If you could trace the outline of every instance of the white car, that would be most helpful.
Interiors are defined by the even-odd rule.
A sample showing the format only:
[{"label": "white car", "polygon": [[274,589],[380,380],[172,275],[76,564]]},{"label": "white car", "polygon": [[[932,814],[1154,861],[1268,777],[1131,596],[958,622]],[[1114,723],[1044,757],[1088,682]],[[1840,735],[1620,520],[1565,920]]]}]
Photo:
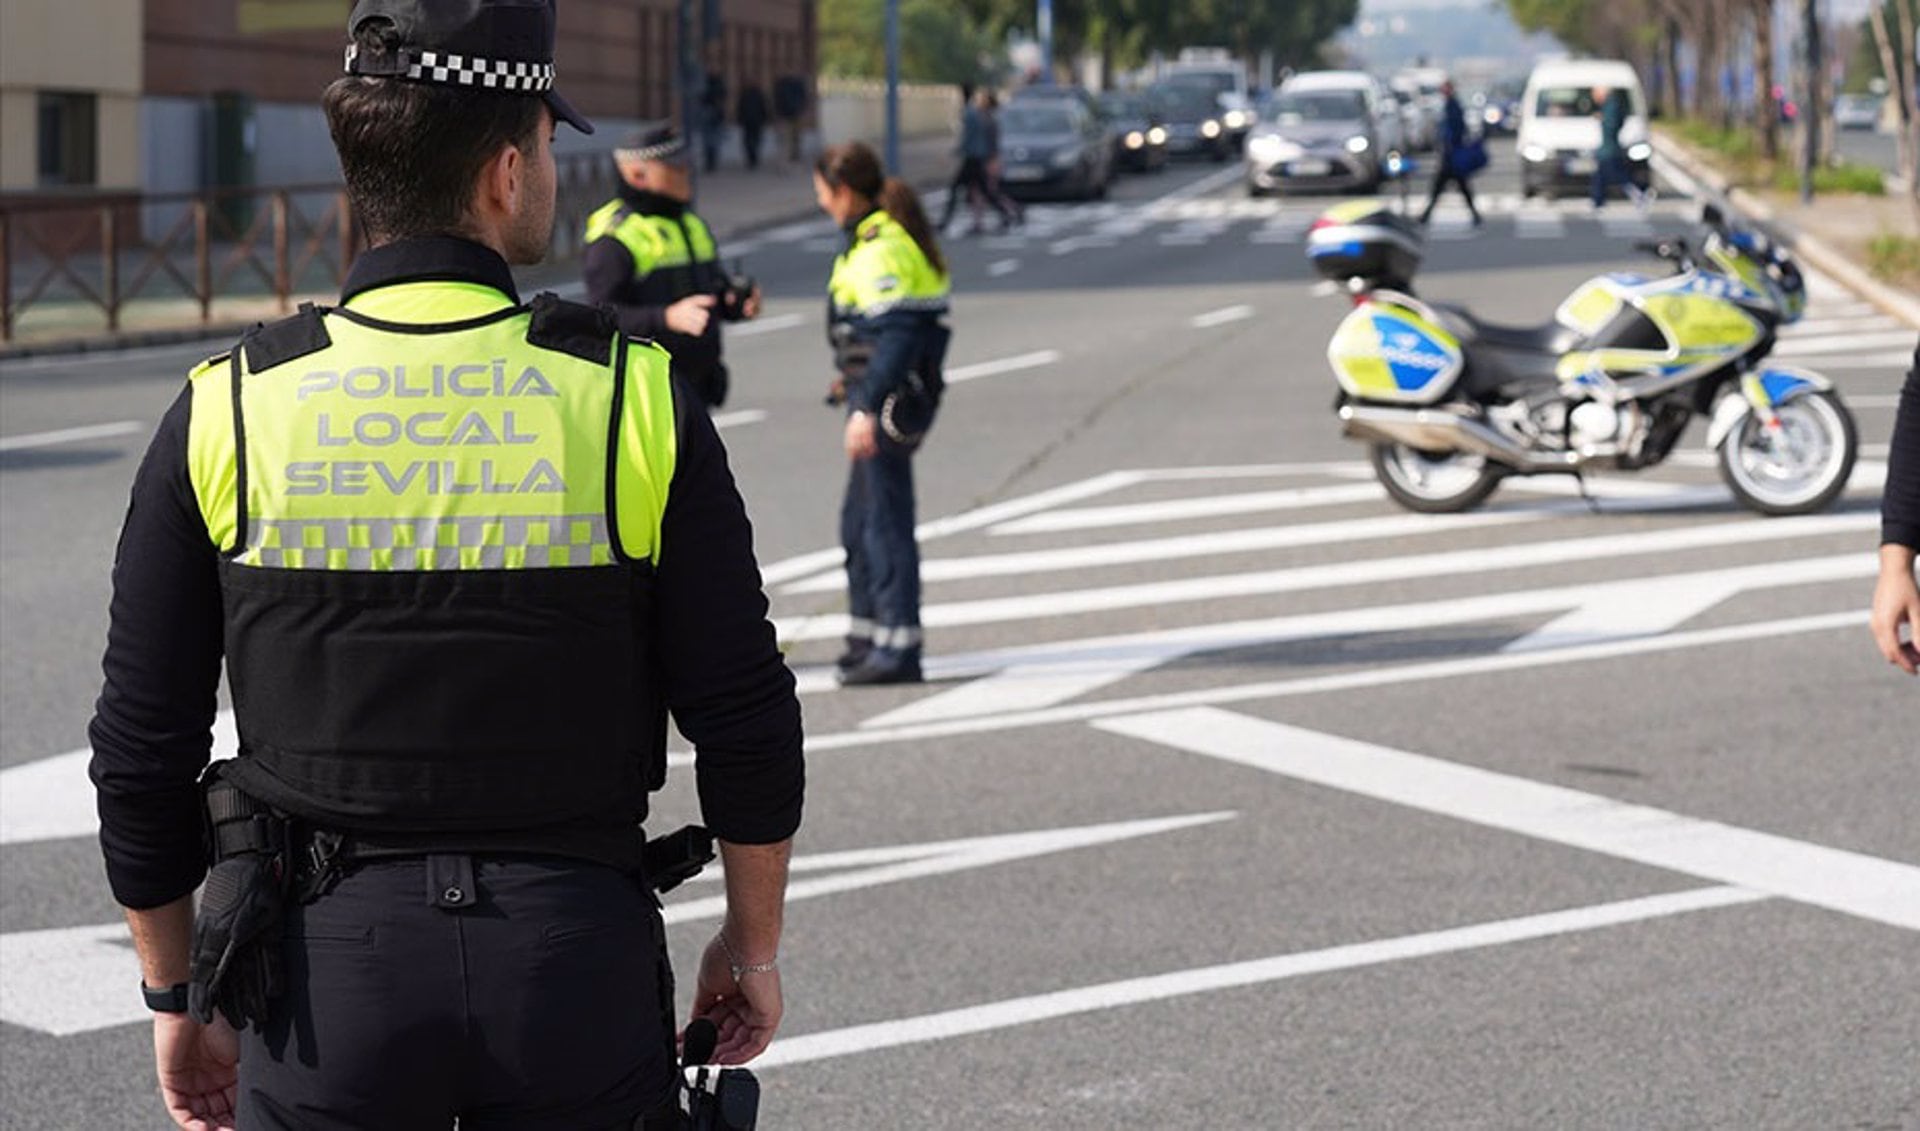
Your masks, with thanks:
[{"label": "white car", "polygon": [[1601,140],[1600,103],[1595,97],[1596,88],[1625,90],[1628,100],[1628,114],[1619,134],[1630,179],[1643,189],[1651,183],[1651,146],[1645,97],[1633,66],[1622,61],[1580,60],[1543,62],[1534,69],[1523,94],[1516,143],[1520,159],[1523,195],[1530,196],[1589,191],[1598,162],[1597,155]]},{"label": "white car", "polygon": [[1836,126],[1841,129],[1875,130],[1881,118],[1882,96],[1868,94],[1841,94],[1836,99],[1833,113]]},{"label": "white car", "polygon": [[1378,187],[1393,154],[1401,152],[1404,144],[1397,105],[1370,74],[1354,70],[1300,73],[1287,81],[1272,100],[1266,116],[1254,126],[1245,146],[1246,181],[1250,196],[1291,189],[1322,189],[1372,191]]}]

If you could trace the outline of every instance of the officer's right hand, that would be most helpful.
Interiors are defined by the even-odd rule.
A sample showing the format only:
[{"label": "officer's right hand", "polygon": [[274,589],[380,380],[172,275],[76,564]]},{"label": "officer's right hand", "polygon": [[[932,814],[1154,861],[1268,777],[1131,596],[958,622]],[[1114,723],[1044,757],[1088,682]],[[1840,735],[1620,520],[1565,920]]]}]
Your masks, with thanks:
[{"label": "officer's right hand", "polygon": [[201,1024],[185,1014],[157,1013],[154,1018],[154,1039],[156,1066],[162,1095],[170,1117],[183,1131],[231,1131],[235,1126],[234,1110],[237,1096],[238,1037],[230,1025],[218,1015],[211,1023]]},{"label": "officer's right hand", "polygon": [[665,320],[669,329],[688,336],[697,337],[705,333],[712,317],[712,313],[717,301],[713,295],[700,294],[687,297],[672,304],[666,309]]}]

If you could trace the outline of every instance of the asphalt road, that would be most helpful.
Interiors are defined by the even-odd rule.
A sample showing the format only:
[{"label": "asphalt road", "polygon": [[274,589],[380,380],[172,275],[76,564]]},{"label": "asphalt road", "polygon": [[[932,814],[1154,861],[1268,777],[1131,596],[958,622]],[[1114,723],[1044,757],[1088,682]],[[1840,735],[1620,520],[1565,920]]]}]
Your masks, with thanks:
[{"label": "asphalt road", "polygon": [[[826,677],[843,608],[832,550],[842,475],[837,416],[819,404],[827,373],[819,291],[834,238],[826,223],[789,224],[736,248],[770,292],[766,318],[728,343],[737,391],[721,417],[808,714],[810,790],[782,956],[790,1013],[764,1065],[762,1127],[1920,1128],[1920,838],[1911,785],[1920,693],[1875,656],[1863,627],[1891,408],[1915,336],[1824,281],[1779,356],[1832,375],[1855,407],[1866,448],[1851,491],[1827,516],[1761,521],[1732,506],[1696,439],[1671,467],[1593,480],[1591,508],[1559,483],[1510,483],[1479,513],[1420,519],[1390,505],[1332,421],[1324,345],[1347,305],[1317,288],[1301,250],[1304,228],[1328,201],[1247,201],[1230,170],[1183,165],[1123,182],[1109,203],[1036,208],[1024,233],[955,240],[954,387],[919,467],[932,682],[921,688],[835,691]],[[98,866],[80,746],[95,691],[113,539],[146,436],[197,349],[11,364],[0,373],[0,1085],[5,1128],[159,1128],[134,967]],[[1692,207],[1669,192],[1652,214],[1520,202],[1506,147],[1480,185],[1490,222],[1475,232],[1456,201],[1438,214],[1421,289],[1499,320],[1538,321],[1587,276],[1636,266],[1631,239],[1686,228]],[[686,970],[716,917],[711,877],[669,899],[677,966]],[[659,804],[662,829],[696,814],[682,769]]]}]

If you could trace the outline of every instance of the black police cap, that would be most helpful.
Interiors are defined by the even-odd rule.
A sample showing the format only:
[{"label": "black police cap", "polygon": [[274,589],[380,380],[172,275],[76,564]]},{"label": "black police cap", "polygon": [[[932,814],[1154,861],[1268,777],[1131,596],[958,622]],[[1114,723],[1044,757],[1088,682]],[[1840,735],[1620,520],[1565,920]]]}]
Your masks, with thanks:
[{"label": "black police cap", "polygon": [[[594,126],[554,89],[555,0],[356,0],[349,18],[348,35],[354,42],[347,48],[345,69],[348,74],[416,81],[480,90],[541,95],[556,119],[591,134]],[[363,52],[360,42],[371,21],[383,21],[384,52]]]},{"label": "black police cap", "polygon": [[659,123],[640,127],[628,133],[614,153],[618,159],[657,161],[679,164],[684,162],[688,147],[685,141],[671,124]]}]

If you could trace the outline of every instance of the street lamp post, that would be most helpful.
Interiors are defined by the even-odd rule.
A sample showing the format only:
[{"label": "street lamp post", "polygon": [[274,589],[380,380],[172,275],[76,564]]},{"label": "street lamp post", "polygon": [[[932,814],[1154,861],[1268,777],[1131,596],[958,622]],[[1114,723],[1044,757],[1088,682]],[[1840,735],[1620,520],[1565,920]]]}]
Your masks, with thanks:
[{"label": "street lamp post", "polygon": [[1052,0],[1038,0],[1037,18],[1036,22],[1041,56],[1040,85],[1052,85],[1053,75],[1054,46],[1053,42],[1054,28]]},{"label": "street lamp post", "polygon": [[893,175],[900,176],[899,99],[899,81],[900,31],[899,0],[886,0],[885,44],[886,48],[885,149],[885,164]]}]

